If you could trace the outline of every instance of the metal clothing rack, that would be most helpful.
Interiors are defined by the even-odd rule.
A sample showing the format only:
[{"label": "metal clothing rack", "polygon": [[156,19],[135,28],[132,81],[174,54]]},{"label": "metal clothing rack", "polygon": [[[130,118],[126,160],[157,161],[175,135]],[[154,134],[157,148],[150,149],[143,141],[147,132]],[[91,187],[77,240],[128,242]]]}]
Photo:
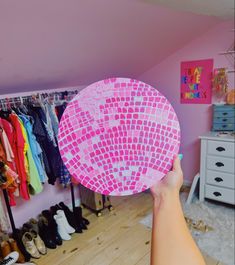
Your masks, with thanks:
[{"label": "metal clothing rack", "polygon": [[[3,193],[6,206],[12,230],[13,236],[16,232],[16,227],[13,215],[9,201],[8,195],[6,189],[3,189]],[[76,207],[75,203],[75,199],[74,188],[73,184],[71,182],[70,187],[71,196],[73,212],[75,212],[75,207]]]},{"label": "metal clothing rack", "polygon": [[[4,98],[0,99],[0,109],[6,110],[12,108],[10,107],[15,107],[20,106],[17,104],[23,104],[30,101],[30,102],[43,99],[48,98],[55,101],[61,102],[61,100],[65,100],[67,102],[71,100],[78,92],[79,91],[76,90],[72,91],[52,92],[48,93],[46,92],[29,95],[25,96],[21,96],[8,98]],[[16,233],[16,227],[11,207],[9,201],[8,195],[6,189],[3,189],[3,193],[6,206],[11,226],[13,235]],[[72,183],[70,185],[71,198],[72,202],[73,212],[75,211],[75,200],[74,187]]]}]

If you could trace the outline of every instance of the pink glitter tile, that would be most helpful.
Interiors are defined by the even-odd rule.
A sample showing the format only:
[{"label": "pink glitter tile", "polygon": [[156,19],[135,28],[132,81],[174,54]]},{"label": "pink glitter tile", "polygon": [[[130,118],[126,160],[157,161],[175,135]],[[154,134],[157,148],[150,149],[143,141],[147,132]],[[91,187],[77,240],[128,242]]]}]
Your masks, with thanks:
[{"label": "pink glitter tile", "polygon": [[128,195],[140,192],[147,189],[153,185],[165,175],[171,168],[174,155],[178,154],[180,142],[180,128],[178,120],[173,108],[164,96],[151,86],[137,80],[122,78],[113,78],[97,82],[83,89],[68,105],[61,120],[59,128],[59,147],[62,158],[66,166],[73,177],[75,183],[79,182],[93,191],[108,195]]}]

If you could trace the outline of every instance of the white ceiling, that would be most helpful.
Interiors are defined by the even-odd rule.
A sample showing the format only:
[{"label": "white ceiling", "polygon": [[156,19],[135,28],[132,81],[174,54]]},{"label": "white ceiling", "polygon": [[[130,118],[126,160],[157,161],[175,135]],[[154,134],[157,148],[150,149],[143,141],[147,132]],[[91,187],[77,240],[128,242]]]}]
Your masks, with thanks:
[{"label": "white ceiling", "polygon": [[183,11],[186,11],[191,12],[197,14],[214,16],[223,19],[232,19],[234,16],[234,0],[142,0],[140,1],[156,4],[160,4],[164,6]]}]

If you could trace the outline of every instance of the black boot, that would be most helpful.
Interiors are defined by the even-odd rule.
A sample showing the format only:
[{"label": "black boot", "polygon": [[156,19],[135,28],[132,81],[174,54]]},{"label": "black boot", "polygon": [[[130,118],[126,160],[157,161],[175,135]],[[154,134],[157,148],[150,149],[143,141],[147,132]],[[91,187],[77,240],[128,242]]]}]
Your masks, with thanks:
[{"label": "black boot", "polygon": [[86,223],[89,222],[88,220],[82,217],[82,208],[80,207],[75,207],[75,217],[77,222],[83,230],[87,230],[88,229]]},{"label": "black boot", "polygon": [[67,220],[68,220],[68,223],[74,228],[76,233],[80,233],[84,232],[82,231],[82,227],[80,225],[77,221],[75,215],[75,213],[74,213],[70,210],[68,206],[67,206],[62,202],[60,202],[59,205],[64,212]]},{"label": "black boot", "polygon": [[58,231],[57,223],[55,221],[53,217],[53,216],[49,210],[44,210],[43,212],[42,210],[42,215],[47,219],[49,228],[51,232],[53,240],[58,246],[62,245],[62,239],[59,234]]},{"label": "black boot", "polygon": [[48,223],[47,219],[42,215],[40,215],[39,218],[38,224],[39,230],[39,234],[42,239],[44,242],[46,247],[50,249],[55,249],[56,247],[56,242],[55,244],[54,239],[49,226]]},{"label": "black boot", "polygon": [[14,233],[13,232],[12,236],[15,240],[16,241],[19,248],[21,252],[25,258],[25,261],[28,262],[30,261],[31,257],[31,256],[26,250],[22,242],[22,235],[23,235],[21,231],[18,229],[16,229]]}]

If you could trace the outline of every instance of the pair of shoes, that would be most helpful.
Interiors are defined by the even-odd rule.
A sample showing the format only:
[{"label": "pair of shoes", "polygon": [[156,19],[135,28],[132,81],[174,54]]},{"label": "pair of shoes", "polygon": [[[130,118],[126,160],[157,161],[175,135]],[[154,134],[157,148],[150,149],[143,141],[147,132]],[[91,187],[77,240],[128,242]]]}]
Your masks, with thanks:
[{"label": "pair of shoes", "polygon": [[58,206],[65,212],[66,218],[67,218],[69,223],[76,231],[76,233],[80,233],[84,232],[81,230],[87,230],[87,226],[89,223],[90,222],[86,219],[82,217],[82,208],[80,207],[75,207],[75,212],[73,212],[68,208],[70,207],[66,206],[63,202],[60,202]]},{"label": "pair of shoes", "polygon": [[20,262],[25,262],[25,258],[19,248],[16,241],[12,238],[9,238],[8,241],[2,241],[1,244],[1,251],[3,258],[7,257],[10,253],[15,252],[17,252],[18,253],[18,257],[17,261]]},{"label": "pair of shoes", "polygon": [[10,265],[15,264],[19,257],[19,253],[15,251],[12,252],[10,252],[1,262],[0,260],[0,265]]},{"label": "pair of shoes", "polygon": [[62,245],[62,240],[57,230],[58,230],[57,224],[49,211],[45,210],[47,211],[43,211],[41,215],[39,215],[39,219],[38,223],[39,229],[39,234],[44,242],[47,248],[54,249],[58,246]]},{"label": "pair of shoes", "polygon": [[58,230],[58,232],[63,240],[70,240],[71,238],[70,234],[71,234],[75,233],[75,229],[69,224],[67,219],[63,210],[57,210],[56,213],[53,217],[57,224]]},{"label": "pair of shoes", "polygon": [[14,233],[11,235],[12,237],[16,242],[19,248],[19,249],[23,255],[25,259],[26,262],[30,261],[31,256],[26,250],[22,242],[22,238],[23,234],[21,230],[20,229],[16,229]]},{"label": "pair of shoes", "polygon": [[24,233],[23,238],[22,236],[22,241],[25,247],[28,252],[32,257],[37,259],[41,257],[40,253],[41,254],[44,255],[48,252],[47,251],[44,243],[36,231],[32,230],[29,232]]}]

